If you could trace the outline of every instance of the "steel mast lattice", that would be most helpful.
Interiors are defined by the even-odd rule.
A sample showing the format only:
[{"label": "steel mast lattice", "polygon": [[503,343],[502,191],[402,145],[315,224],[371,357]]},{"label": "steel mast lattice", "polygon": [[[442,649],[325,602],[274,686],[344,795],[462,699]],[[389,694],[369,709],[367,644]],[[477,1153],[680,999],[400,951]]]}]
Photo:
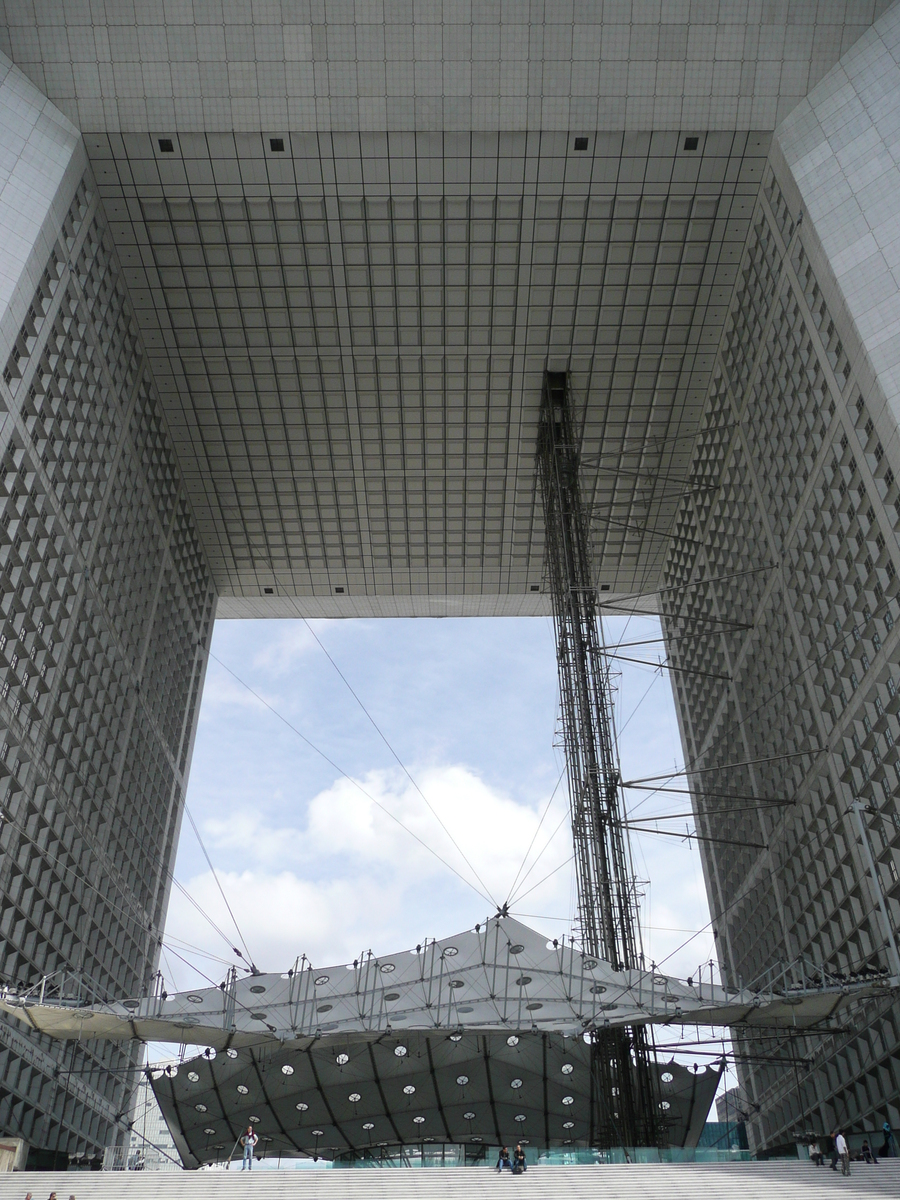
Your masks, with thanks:
[{"label": "steel mast lattice", "polygon": [[[538,442],[538,463],[545,522],[545,559],[554,611],[564,744],[567,764],[578,892],[578,919],[584,951],[612,963],[618,969],[641,969],[635,883],[630,867],[614,733],[608,669],[599,626],[599,599],[591,568],[589,520],[581,498],[579,473],[580,451],[566,372],[545,372]],[[664,1132],[658,1116],[651,1048],[643,1027],[598,1032],[595,1036],[594,1072],[597,1089],[593,1136],[597,1145],[658,1145]]]}]

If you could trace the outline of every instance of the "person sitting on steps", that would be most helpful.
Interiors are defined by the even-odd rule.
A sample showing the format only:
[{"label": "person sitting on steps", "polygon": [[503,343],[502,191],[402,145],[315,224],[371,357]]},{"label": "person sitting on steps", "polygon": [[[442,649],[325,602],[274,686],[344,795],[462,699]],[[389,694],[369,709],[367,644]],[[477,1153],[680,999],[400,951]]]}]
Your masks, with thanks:
[{"label": "person sitting on steps", "polygon": [[508,1147],[504,1146],[500,1148],[496,1169],[499,1174],[504,1168],[512,1170],[512,1168]]}]

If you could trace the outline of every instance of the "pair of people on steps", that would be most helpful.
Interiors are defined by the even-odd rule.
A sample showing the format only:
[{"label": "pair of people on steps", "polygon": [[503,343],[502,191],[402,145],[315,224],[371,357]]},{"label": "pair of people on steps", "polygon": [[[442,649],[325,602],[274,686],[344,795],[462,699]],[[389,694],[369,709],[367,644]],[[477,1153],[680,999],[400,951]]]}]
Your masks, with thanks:
[{"label": "pair of people on steps", "polygon": [[526,1157],[521,1144],[517,1144],[515,1151],[511,1159],[508,1147],[504,1146],[500,1148],[496,1169],[499,1174],[504,1168],[511,1170],[515,1174],[519,1174],[523,1173],[527,1170]]}]

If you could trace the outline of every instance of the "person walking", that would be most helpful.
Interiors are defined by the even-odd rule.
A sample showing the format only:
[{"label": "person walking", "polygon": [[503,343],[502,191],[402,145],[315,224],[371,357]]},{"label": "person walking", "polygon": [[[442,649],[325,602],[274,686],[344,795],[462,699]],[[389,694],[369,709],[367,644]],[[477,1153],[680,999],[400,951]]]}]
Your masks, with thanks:
[{"label": "person walking", "polygon": [[837,1129],[835,1136],[835,1148],[841,1163],[841,1171],[842,1175],[847,1176],[851,1174],[849,1162],[849,1148],[843,1133]]},{"label": "person walking", "polygon": [[882,1157],[896,1157],[896,1146],[891,1126],[889,1122],[885,1121],[882,1127],[884,1138],[881,1150]]},{"label": "person walking", "polygon": [[241,1138],[241,1142],[243,1149],[242,1171],[246,1168],[252,1171],[253,1151],[258,1141],[258,1137],[252,1125],[248,1126],[247,1131]]}]

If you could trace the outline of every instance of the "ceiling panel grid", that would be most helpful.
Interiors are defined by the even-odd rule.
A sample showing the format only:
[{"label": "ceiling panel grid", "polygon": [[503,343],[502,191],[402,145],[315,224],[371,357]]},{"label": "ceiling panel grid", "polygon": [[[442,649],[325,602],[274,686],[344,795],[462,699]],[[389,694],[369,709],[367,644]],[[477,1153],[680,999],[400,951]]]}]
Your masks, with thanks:
[{"label": "ceiling panel grid", "polygon": [[541,378],[546,363],[568,365],[585,407],[585,453],[605,452],[590,468],[601,582],[612,591],[653,589],[662,541],[687,465],[688,439],[700,400],[769,143],[766,135],[707,134],[689,151],[682,135],[593,134],[582,151],[569,134],[513,135],[184,135],[167,152],[150,136],[88,137],[89,151],[221,592],[236,596],[272,595],[522,594],[541,587],[542,537],[534,487],[534,447]]},{"label": "ceiling panel grid", "polygon": [[126,132],[291,129],[340,131],[619,128],[773,129],[889,5],[890,0],[730,0],[618,0],[605,3],[534,0],[529,3],[393,0],[362,6],[351,0],[269,0],[263,5],[235,5],[216,0],[108,0],[103,5],[66,0],[4,0],[0,22],[0,47],[81,130]]}]

